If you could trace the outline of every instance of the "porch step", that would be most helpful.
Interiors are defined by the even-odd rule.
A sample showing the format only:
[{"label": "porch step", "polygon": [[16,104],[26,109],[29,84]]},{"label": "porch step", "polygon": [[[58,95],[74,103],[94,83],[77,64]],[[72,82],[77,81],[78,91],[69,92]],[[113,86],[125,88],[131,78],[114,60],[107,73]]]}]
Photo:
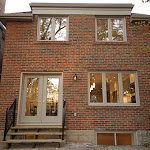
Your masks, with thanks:
[{"label": "porch step", "polygon": [[[47,131],[49,132],[10,132],[6,135],[62,135],[62,132],[51,132]],[[64,132],[64,135],[66,135],[66,132]]]},{"label": "porch step", "polygon": [[[62,126],[46,126],[48,125],[42,126],[35,126],[37,125],[33,126],[28,126],[24,125],[26,126],[17,126],[11,127],[12,130],[19,129],[62,129]],[[65,128],[66,128],[66,127],[65,126]]]},{"label": "porch step", "polygon": [[27,139],[29,140],[23,139],[24,140],[20,139],[22,140],[18,140],[12,139],[14,140],[1,141],[3,143],[53,143],[54,142],[59,143],[63,143],[67,140],[55,139]]},{"label": "porch step", "polygon": [[66,135],[66,130],[63,135],[63,131],[62,126],[54,125],[56,126],[44,125],[16,125],[18,126],[10,127],[11,131],[8,132],[7,135],[10,136],[10,139],[5,141],[2,141],[2,143],[6,143],[8,148],[12,145],[10,144],[21,143],[32,143],[32,145],[33,149],[36,145],[36,143],[59,143],[60,146],[60,143],[64,143],[66,140],[64,139],[64,135]]}]

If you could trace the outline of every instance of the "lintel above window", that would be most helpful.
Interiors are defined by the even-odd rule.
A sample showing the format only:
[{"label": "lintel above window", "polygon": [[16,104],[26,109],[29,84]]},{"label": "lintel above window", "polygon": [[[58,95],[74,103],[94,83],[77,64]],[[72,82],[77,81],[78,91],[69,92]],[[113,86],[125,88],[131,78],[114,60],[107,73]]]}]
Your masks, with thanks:
[{"label": "lintel above window", "polygon": [[126,19],[124,18],[107,17],[107,18],[100,17],[96,17],[96,41],[103,42],[125,42],[127,41],[126,34]]},{"label": "lintel above window", "polygon": [[68,39],[68,17],[39,17],[38,22],[38,40],[43,41],[67,41]]},{"label": "lintel above window", "polygon": [[139,98],[139,94],[138,81],[137,72],[125,71],[120,71],[122,72],[117,71],[115,72],[111,71],[107,71],[105,72],[89,72],[88,79],[89,77],[88,89],[89,105],[98,106],[139,106],[140,104]]}]

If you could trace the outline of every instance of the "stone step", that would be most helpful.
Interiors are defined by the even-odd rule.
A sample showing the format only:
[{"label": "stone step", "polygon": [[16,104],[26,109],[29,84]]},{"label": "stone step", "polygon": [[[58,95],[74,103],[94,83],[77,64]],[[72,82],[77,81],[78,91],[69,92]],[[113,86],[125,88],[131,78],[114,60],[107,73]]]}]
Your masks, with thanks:
[{"label": "stone step", "polygon": [[64,143],[65,141],[66,140],[56,139],[23,139],[19,140],[13,139],[14,140],[1,141],[1,143],[53,143],[51,142],[58,143]]},{"label": "stone step", "polygon": [[[62,135],[62,132],[10,132],[6,135]],[[66,132],[64,132],[64,135],[66,135]]]},{"label": "stone step", "polygon": [[[33,125],[35,126],[31,125],[19,125],[21,126],[17,126],[11,127],[12,130],[19,129],[62,129],[62,126],[56,126],[58,125],[54,126],[45,125],[39,126]],[[65,128],[66,128],[66,127],[65,126]]]}]

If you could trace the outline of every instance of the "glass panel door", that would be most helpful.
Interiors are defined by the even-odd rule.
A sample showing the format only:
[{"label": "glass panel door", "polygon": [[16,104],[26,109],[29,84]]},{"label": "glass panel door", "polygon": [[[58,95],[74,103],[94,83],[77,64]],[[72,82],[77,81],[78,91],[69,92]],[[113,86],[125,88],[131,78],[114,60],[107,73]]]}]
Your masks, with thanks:
[{"label": "glass panel door", "polygon": [[62,77],[60,76],[44,76],[44,82],[43,97],[43,101],[42,122],[49,122],[53,124],[53,123],[57,124],[61,124],[62,117],[62,80],[61,82]]},{"label": "glass panel door", "polygon": [[42,94],[42,85],[41,87],[43,80],[44,79],[40,76],[25,76],[24,83],[23,100],[22,105],[22,109],[21,122],[23,123],[36,122],[40,122],[41,111],[41,107],[40,104],[41,106]]},{"label": "glass panel door", "polygon": [[62,105],[63,107],[62,100],[62,76],[57,76],[37,75],[33,76],[28,75],[24,77],[23,92],[23,98],[22,98],[20,122],[24,124],[47,124],[52,125],[50,124],[61,125],[62,123]]},{"label": "glass panel door", "polygon": [[26,92],[27,90],[26,97],[26,103],[25,116],[37,116],[37,110],[38,94],[39,87],[38,86],[39,82],[39,78],[27,78],[27,88]]},{"label": "glass panel door", "polygon": [[48,78],[47,81],[47,93],[46,108],[46,116],[56,116],[58,115],[57,111],[58,113],[58,96],[59,82],[59,78]]}]

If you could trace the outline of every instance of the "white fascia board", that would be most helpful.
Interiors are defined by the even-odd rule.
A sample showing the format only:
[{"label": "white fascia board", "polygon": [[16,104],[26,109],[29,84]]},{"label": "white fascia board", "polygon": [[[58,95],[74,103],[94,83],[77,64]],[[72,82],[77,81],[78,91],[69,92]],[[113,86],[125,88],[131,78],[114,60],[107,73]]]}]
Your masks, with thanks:
[{"label": "white fascia board", "polygon": [[131,3],[122,4],[122,3],[113,4],[111,3],[30,3],[30,7],[32,8],[39,7],[44,7],[42,8],[46,7],[53,8],[51,7],[55,8],[53,7],[58,8],[58,7],[61,8],[59,7],[64,8],[130,8],[132,9],[134,5]]},{"label": "white fascia board", "polygon": [[131,17],[131,21],[135,21],[138,20],[136,21],[141,20],[150,20],[150,15],[140,14],[132,14]]},{"label": "white fascia board", "polygon": [[11,13],[9,14],[0,14],[0,21],[4,22],[11,21],[32,21],[33,19],[33,14],[31,13]]},{"label": "white fascia board", "polygon": [[32,13],[38,15],[118,15],[116,16],[121,15],[131,15],[131,8],[58,8],[38,7],[34,8],[33,6],[32,11]]}]

